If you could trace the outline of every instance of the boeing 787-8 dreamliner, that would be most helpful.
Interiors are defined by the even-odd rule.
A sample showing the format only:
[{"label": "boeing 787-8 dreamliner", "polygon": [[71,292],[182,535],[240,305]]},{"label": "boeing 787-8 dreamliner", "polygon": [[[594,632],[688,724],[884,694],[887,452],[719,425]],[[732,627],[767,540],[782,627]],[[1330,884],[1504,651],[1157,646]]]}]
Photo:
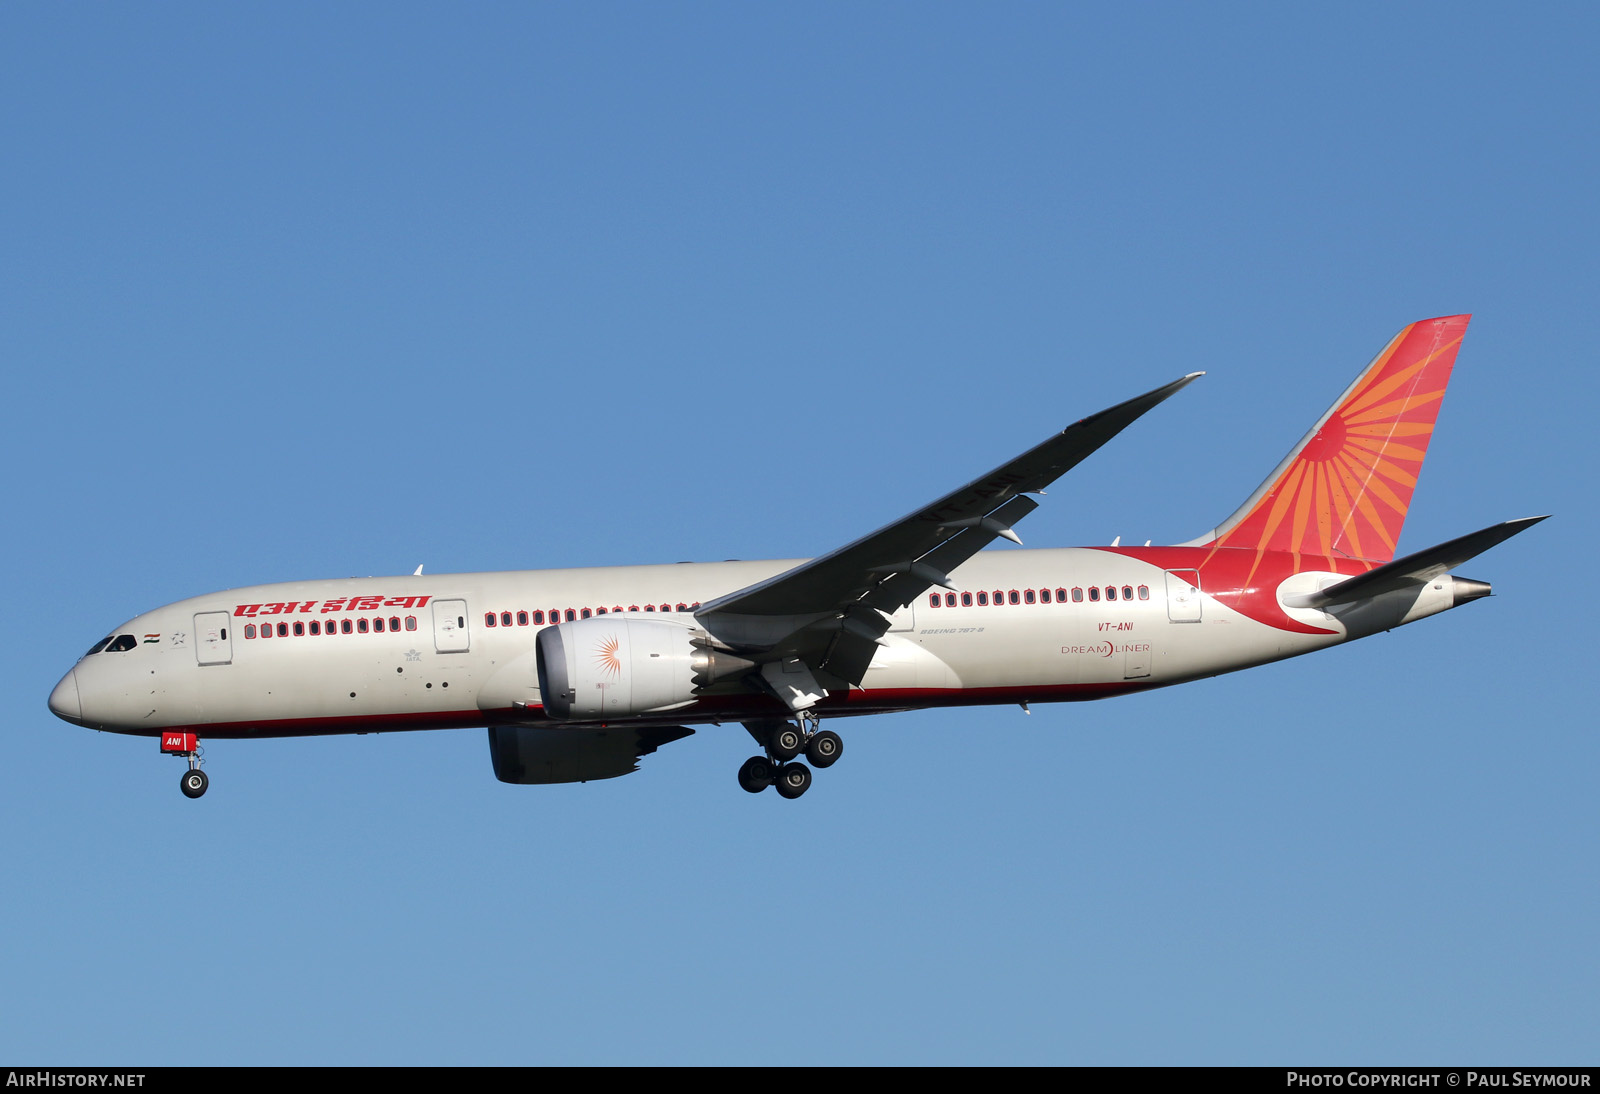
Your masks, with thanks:
[{"label": "boeing 787-8 dreamliner", "polygon": [[1101,699],[1247,668],[1384,631],[1488,595],[1490,586],[1449,571],[1543,518],[1511,520],[1396,559],[1402,525],[1469,316],[1413,322],[1393,339],[1236,512],[1206,534],[1180,545],[982,551],[998,537],[1021,543],[1014,529],[1049,484],[1201,374],[1195,373],[1079,421],[1003,465],[879,530],[815,559],[367,578],[253,586],[186,599],[133,618],[93,645],[52,691],[49,708],[64,720],[93,729],[160,737],[162,750],[188,759],[182,792],[199,798],[209,783],[200,763],[200,740],[486,726],[494,772],[505,783],[553,783],[610,778],[637,770],[639,758],[705,724],[742,723],[762,749],[738,770],[741,787],[795,798],[842,755],[843,741],[822,719],[930,707]]}]

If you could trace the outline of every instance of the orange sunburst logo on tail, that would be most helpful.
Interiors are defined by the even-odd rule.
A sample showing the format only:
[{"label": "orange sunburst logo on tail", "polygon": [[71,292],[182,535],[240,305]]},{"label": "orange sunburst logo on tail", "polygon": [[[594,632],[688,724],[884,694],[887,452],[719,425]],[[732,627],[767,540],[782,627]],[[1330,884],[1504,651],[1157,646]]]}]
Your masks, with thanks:
[{"label": "orange sunburst logo on tail", "polygon": [[1392,559],[1469,315],[1413,322],[1396,336],[1285,463],[1275,480],[1234,518],[1214,542],[1215,547],[1239,547],[1379,561]]},{"label": "orange sunburst logo on tail", "polygon": [[622,667],[620,655],[620,640],[615,636],[610,636],[602,641],[595,652],[595,661],[601,672],[613,678],[620,678],[622,671]]}]

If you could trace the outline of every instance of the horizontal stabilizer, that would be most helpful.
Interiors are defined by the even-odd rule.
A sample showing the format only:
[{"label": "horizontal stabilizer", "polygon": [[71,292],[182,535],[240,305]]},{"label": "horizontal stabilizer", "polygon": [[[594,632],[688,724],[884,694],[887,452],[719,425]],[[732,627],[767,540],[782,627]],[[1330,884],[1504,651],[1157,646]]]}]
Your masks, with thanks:
[{"label": "horizontal stabilizer", "polygon": [[1284,598],[1284,603],[1290,607],[1322,609],[1333,605],[1367,600],[1387,592],[1423,584],[1440,576],[1481,553],[1545,519],[1547,515],[1504,522],[1404,557],[1316,592],[1292,595]]}]

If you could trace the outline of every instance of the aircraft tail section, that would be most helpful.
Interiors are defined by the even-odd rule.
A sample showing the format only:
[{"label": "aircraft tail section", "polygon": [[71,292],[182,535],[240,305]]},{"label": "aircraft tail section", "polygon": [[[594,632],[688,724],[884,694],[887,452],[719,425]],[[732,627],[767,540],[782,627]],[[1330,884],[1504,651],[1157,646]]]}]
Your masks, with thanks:
[{"label": "aircraft tail section", "polygon": [[1240,508],[1209,534],[1185,545],[1248,548],[1387,562],[1392,560],[1441,402],[1470,316],[1460,315],[1416,321],[1400,331]]}]

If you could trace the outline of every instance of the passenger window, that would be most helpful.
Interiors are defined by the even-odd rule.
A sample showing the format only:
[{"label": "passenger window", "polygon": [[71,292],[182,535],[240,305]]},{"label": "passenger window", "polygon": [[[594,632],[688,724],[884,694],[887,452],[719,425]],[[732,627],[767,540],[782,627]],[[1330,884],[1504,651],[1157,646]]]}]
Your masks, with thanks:
[{"label": "passenger window", "polygon": [[352,621],[348,619],[341,620],[340,629],[343,634],[351,634],[353,630]]},{"label": "passenger window", "polygon": [[260,637],[264,639],[273,637],[272,624],[262,624],[260,630]]},{"label": "passenger window", "polygon": [[977,602],[979,606],[988,606],[989,602],[989,594],[985,591],[981,591],[977,593]]},{"label": "passenger window", "polygon": [[369,632],[369,621],[367,618],[363,617],[357,620],[357,631],[364,634]]},{"label": "passenger window", "polygon": [[1117,598],[1117,592],[1116,587],[1112,586],[1105,589],[1105,596],[1107,601],[1115,601]]},{"label": "passenger window", "polygon": [[580,618],[585,619],[591,618],[593,613],[590,608],[584,608],[580,610]]},{"label": "passenger window", "polygon": [[940,594],[934,593],[929,596],[929,606],[932,608],[939,608],[942,602]]},{"label": "passenger window", "polygon": [[1051,593],[1049,589],[1041,589],[1039,592],[1040,601],[1043,603],[1051,603]]},{"label": "passenger window", "polygon": [[973,595],[969,592],[965,592],[961,594],[961,604],[965,607],[973,606]]},{"label": "passenger window", "polygon": [[382,617],[378,617],[373,620],[373,630],[380,633],[385,630],[384,621]]},{"label": "passenger window", "polygon": [[536,625],[542,625],[544,621],[544,612],[541,610],[535,610],[533,613],[533,623]]},{"label": "passenger window", "polygon": [[529,622],[529,614],[526,610],[517,612],[517,626],[526,626]]},{"label": "passenger window", "polygon": [[1031,604],[1036,603],[1036,595],[1035,590],[1029,589],[1024,591],[1024,599],[1026,603]]},{"label": "passenger window", "polygon": [[955,593],[947,593],[944,597],[945,605],[951,607],[957,606],[957,597]]},{"label": "passenger window", "polygon": [[288,637],[288,624],[279,622],[277,625],[277,635],[280,637]]},{"label": "passenger window", "polygon": [[309,623],[309,633],[313,636],[319,636],[321,632],[320,629],[320,621],[314,620]]},{"label": "passenger window", "polygon": [[1138,588],[1138,595],[1140,600],[1148,600],[1150,595],[1149,587],[1146,585],[1140,585]]},{"label": "passenger window", "polygon": [[256,628],[254,624],[246,624],[244,631],[244,637],[247,639],[254,639],[256,635]]},{"label": "passenger window", "polygon": [[512,626],[512,615],[510,611],[506,611],[501,613],[500,620],[502,626]]},{"label": "passenger window", "polygon": [[408,631],[415,631],[417,628],[417,621],[415,616],[407,616],[405,619],[405,629]]},{"label": "passenger window", "polygon": [[1133,591],[1131,586],[1122,586],[1122,596],[1123,600],[1129,600],[1133,599]]},{"label": "passenger window", "polygon": [[1089,600],[1092,602],[1098,602],[1100,599],[1100,591],[1098,587],[1090,587],[1088,591],[1089,595]]},{"label": "passenger window", "polygon": [[604,607],[600,607],[595,610],[595,614],[601,616],[607,614],[608,610]]},{"label": "passenger window", "polygon": [[486,627],[496,627],[496,616],[492,611],[485,614],[484,622]]},{"label": "passenger window", "polygon": [[295,636],[305,636],[305,623],[298,621],[293,624],[293,629]]},{"label": "passenger window", "polygon": [[1071,594],[1071,600],[1076,603],[1081,603],[1084,599],[1083,589],[1080,587],[1073,587]]},{"label": "passenger window", "polygon": [[400,631],[400,621],[399,617],[390,617],[389,626],[390,631],[395,632]]},{"label": "passenger window", "polygon": [[577,614],[575,610],[571,609],[567,609],[565,612],[565,618],[567,622],[571,622],[577,620]]},{"label": "passenger window", "polygon": [[1013,605],[1019,604],[1019,591],[1014,589],[1009,592],[1008,597],[1009,603]]},{"label": "passenger window", "polygon": [[1062,588],[1057,588],[1055,592],[1056,600],[1057,603],[1066,603],[1068,599],[1068,595],[1066,589]]}]

